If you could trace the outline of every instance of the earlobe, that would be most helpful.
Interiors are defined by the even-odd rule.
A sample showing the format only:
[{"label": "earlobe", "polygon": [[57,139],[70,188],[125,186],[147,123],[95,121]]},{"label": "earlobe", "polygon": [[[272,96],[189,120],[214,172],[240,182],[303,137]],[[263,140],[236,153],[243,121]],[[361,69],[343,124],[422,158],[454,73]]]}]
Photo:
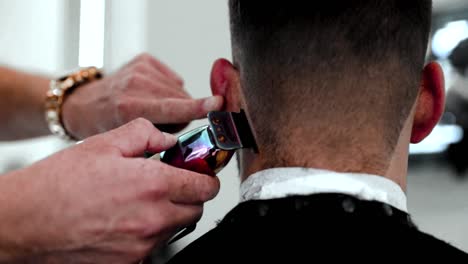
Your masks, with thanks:
[{"label": "earlobe", "polygon": [[411,139],[411,143],[419,143],[430,134],[439,121],[444,111],[445,105],[445,89],[443,72],[441,67],[437,62],[432,62],[425,67],[423,71],[421,85],[419,95],[416,104]]},{"label": "earlobe", "polygon": [[223,96],[225,100],[224,111],[234,111],[236,112],[240,110],[239,95],[240,84],[239,77],[239,73],[232,63],[225,59],[219,59],[214,62],[211,74],[211,88],[213,95]]}]

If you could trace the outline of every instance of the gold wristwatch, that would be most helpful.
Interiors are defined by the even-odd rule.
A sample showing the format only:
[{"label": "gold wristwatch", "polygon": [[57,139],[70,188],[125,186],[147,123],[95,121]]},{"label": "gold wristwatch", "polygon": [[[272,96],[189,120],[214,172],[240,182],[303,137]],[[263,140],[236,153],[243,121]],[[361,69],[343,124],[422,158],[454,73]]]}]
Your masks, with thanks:
[{"label": "gold wristwatch", "polygon": [[50,82],[50,87],[46,96],[45,115],[50,131],[55,135],[57,135],[64,139],[70,140],[74,140],[73,136],[68,133],[64,126],[62,116],[62,107],[67,95],[68,95],[76,88],[95,80],[102,78],[102,72],[95,67],[88,67],[80,70],[74,73]]}]

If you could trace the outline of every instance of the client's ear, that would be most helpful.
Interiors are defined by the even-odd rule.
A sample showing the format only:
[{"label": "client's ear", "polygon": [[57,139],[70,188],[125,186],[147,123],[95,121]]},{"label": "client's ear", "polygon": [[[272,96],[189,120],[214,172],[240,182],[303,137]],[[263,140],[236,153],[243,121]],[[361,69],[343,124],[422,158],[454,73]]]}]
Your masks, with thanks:
[{"label": "client's ear", "polygon": [[232,63],[225,59],[219,59],[214,62],[211,74],[211,88],[213,95],[223,96],[225,104],[222,111],[239,112],[241,107],[240,102],[240,78],[238,70],[232,65]]},{"label": "client's ear", "polygon": [[444,75],[441,67],[437,62],[432,62],[423,69],[422,80],[416,107],[413,124],[411,139],[411,143],[418,143],[428,136],[439,121],[444,111],[445,105],[445,94]]}]

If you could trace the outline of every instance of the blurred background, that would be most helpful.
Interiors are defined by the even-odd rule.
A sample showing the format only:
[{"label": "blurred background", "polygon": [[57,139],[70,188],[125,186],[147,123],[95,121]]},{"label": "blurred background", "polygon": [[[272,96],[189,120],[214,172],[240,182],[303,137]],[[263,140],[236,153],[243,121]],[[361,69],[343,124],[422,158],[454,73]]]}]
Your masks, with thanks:
[{"label": "blurred background", "polygon": [[[78,67],[91,66],[104,67],[105,73],[113,72],[137,54],[147,52],[165,62],[185,79],[186,88],[193,97],[204,97],[210,95],[209,76],[212,62],[219,57],[230,58],[230,43],[226,1],[214,0],[191,1],[187,0],[29,0],[0,0],[0,65],[13,67],[17,69],[46,74],[54,78],[74,70]],[[468,127],[468,41],[463,42],[468,36],[468,0],[434,0],[433,30],[427,56],[429,60],[437,60],[442,64],[446,75],[448,97],[446,114],[433,134],[421,144],[411,146],[408,198],[410,212],[420,228],[468,252],[468,142],[468,133],[463,133]],[[204,215],[196,231],[163,252],[162,258],[173,254],[214,226],[238,201],[238,185],[236,161],[234,161],[219,175],[222,183],[221,193],[215,200],[207,204]],[[25,166],[67,146],[64,141],[51,137],[18,142],[0,142],[0,173]],[[203,125],[206,121],[202,120],[193,123],[188,129]]]}]

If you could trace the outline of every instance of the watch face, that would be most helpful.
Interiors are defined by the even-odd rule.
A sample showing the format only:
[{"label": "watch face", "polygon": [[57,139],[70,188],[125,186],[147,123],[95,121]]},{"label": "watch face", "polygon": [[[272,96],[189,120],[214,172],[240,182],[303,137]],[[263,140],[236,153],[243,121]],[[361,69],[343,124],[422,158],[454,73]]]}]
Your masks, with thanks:
[{"label": "watch face", "polygon": [[160,155],[161,161],[170,165],[180,168],[196,172],[214,176],[226,166],[234,154],[234,151],[223,150],[217,147],[213,134],[208,126],[204,126],[189,132],[179,137],[179,139],[176,145]]}]

